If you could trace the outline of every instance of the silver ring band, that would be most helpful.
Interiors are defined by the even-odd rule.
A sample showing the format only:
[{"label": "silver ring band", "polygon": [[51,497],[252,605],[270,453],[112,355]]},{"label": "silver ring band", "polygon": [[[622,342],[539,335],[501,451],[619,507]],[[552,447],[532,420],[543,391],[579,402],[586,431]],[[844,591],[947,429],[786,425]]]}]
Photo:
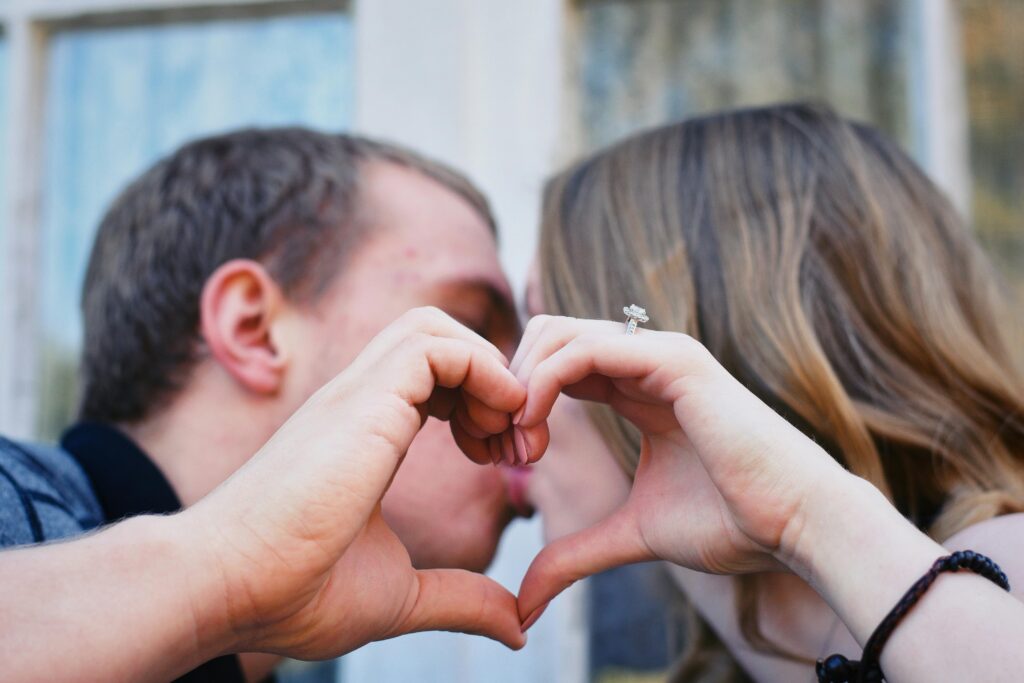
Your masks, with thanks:
[{"label": "silver ring band", "polygon": [[649,319],[645,309],[634,304],[623,308],[623,312],[627,317],[625,330],[627,335],[634,335],[637,329],[639,324],[647,323]]}]

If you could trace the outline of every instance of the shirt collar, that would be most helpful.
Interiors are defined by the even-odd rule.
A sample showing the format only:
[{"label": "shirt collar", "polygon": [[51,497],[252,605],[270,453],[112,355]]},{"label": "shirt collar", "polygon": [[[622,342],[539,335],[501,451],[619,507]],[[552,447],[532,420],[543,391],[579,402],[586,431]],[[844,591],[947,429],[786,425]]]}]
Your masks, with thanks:
[{"label": "shirt collar", "polygon": [[126,517],[143,514],[162,514],[175,512],[181,509],[181,504],[166,478],[142,449],[120,430],[102,423],[84,422],[73,425],[61,437],[61,447],[75,458],[86,474],[104,512],[106,522],[116,521]]}]

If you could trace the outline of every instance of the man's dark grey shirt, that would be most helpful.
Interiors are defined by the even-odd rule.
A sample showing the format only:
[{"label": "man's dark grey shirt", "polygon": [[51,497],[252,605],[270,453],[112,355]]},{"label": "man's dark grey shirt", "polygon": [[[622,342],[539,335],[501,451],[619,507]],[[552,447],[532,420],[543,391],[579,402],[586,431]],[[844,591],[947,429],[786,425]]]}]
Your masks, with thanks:
[{"label": "man's dark grey shirt", "polygon": [[[148,456],[126,435],[109,425],[82,423],[70,428],[64,435],[59,446],[45,446],[16,442],[0,437],[0,549],[76,536],[105,524],[139,514],[170,514],[180,509],[181,505],[169,483]],[[245,679],[237,655],[225,655],[209,661],[178,679],[178,683],[244,683]]]},{"label": "man's dark grey shirt", "polygon": [[58,447],[19,443],[0,437],[0,548],[35,543],[77,535],[101,525],[104,520],[103,512],[86,476],[78,462],[69,453]]}]

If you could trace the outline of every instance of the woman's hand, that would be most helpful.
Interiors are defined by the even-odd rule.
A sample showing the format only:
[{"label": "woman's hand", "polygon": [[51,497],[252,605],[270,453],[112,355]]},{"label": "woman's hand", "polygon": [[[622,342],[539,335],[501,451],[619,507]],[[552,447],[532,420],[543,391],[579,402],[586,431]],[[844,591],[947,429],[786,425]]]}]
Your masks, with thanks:
[{"label": "woman's hand", "polygon": [[524,579],[519,597],[520,613],[528,625],[547,601],[577,579],[620,564],[659,559],[708,573],[738,573],[778,569],[788,562],[798,543],[807,499],[830,480],[850,477],[835,461],[730,376],[701,344],[684,334],[640,330],[635,336],[626,336],[620,323],[541,316],[532,320],[510,368],[527,387],[527,401],[516,422],[529,443],[546,439],[546,419],[559,393],[608,404],[643,432],[640,460],[630,497],[620,509],[595,527],[553,542],[538,555]]},{"label": "woman's hand", "polygon": [[[644,436],[638,471],[627,503],[597,526],[551,543],[537,556],[523,580],[518,602],[525,629],[537,618],[548,601],[575,580],[616,565],[659,558],[703,572],[734,573],[785,567],[797,573],[826,600],[861,646],[913,582],[946,550],[915,528],[873,486],[851,474],[731,377],[698,342],[682,334],[642,331],[628,337],[617,323],[540,317],[531,322],[511,368],[528,387],[528,401],[515,421],[530,443],[547,435],[542,423],[559,393],[606,403],[640,428]],[[1024,663],[1018,644],[1024,636],[1024,604],[982,577],[964,574],[942,576],[900,625],[881,654],[886,680],[911,682],[942,680],[1013,680]],[[1021,519],[1008,519],[993,555],[1008,564],[1011,587],[1020,579],[1015,531]]]},{"label": "woman's hand", "polygon": [[528,467],[506,468],[510,487],[509,500],[518,501],[520,509],[540,513],[545,542],[582,530],[603,519],[623,504],[629,495],[631,481],[613,455],[600,432],[594,428],[585,403],[562,395],[556,402],[548,419],[550,441],[543,458]]},{"label": "woman's hand", "polygon": [[460,570],[414,571],[405,548],[381,517],[380,501],[413,438],[429,415],[450,421],[457,444],[477,462],[491,462],[486,438],[507,429],[511,413],[522,405],[526,392],[507,369],[504,356],[492,345],[437,310],[414,310],[382,332],[343,373],[312,397],[247,465],[207,498],[181,515],[193,519],[193,528],[218,550],[213,571],[223,577],[224,606],[220,626],[235,634],[231,649],[273,652],[305,659],[335,657],[370,642],[414,631],[438,629],[484,634],[516,649],[524,644],[513,596],[487,577]]}]

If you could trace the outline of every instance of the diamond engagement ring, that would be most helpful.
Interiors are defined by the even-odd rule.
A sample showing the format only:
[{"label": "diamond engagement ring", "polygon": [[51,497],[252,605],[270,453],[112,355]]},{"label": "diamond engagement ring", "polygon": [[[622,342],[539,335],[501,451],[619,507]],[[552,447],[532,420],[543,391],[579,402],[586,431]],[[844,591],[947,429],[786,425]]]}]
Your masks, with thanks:
[{"label": "diamond engagement ring", "polygon": [[646,323],[650,320],[645,309],[633,304],[623,308],[623,312],[627,316],[626,327],[626,335],[634,335],[639,324]]}]

